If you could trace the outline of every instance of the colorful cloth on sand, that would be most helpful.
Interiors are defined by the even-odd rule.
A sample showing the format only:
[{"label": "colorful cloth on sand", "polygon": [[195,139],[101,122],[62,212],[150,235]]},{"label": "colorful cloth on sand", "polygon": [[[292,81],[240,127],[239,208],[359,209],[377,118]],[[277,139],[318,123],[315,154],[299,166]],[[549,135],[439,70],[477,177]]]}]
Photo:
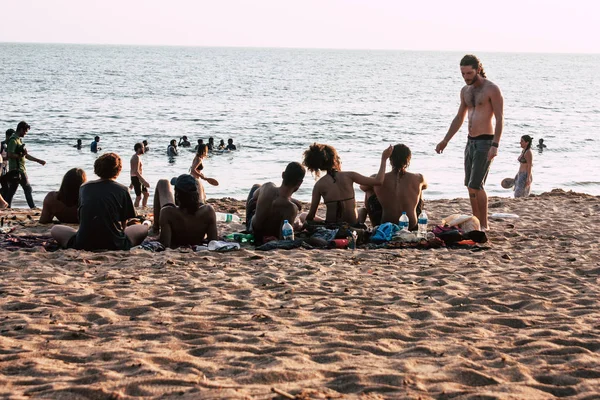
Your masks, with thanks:
[{"label": "colorful cloth on sand", "polygon": [[40,247],[49,252],[53,252],[59,250],[59,245],[52,237],[37,235],[20,235],[18,236],[10,234],[4,234],[0,236],[0,250],[17,251],[26,248],[33,248]]}]

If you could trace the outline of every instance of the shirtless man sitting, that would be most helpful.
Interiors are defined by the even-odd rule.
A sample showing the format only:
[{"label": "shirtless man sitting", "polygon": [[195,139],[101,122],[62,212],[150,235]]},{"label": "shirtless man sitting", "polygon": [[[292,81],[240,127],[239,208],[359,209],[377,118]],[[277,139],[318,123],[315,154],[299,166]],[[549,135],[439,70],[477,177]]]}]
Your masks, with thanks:
[{"label": "shirtless man sitting", "polygon": [[[409,219],[409,229],[414,231],[417,227],[417,219],[421,209],[422,190],[427,189],[427,184],[423,175],[409,172],[406,171],[410,163],[411,157],[411,152],[409,148],[401,143],[394,146],[390,159],[392,171],[385,174],[384,180],[382,186],[375,186],[374,190],[382,210],[381,219],[381,223],[390,222],[397,224],[403,212],[406,212]],[[371,201],[371,206],[377,202]]]},{"label": "shirtless man sitting", "polygon": [[160,232],[159,240],[165,247],[172,248],[188,245],[200,245],[204,240],[217,240],[217,230],[216,215],[212,206],[201,204],[201,190],[197,179],[188,174],[183,174],[178,177],[172,179],[170,183],[174,186],[174,195],[168,180],[160,179],[157,184],[154,199],[154,233]]},{"label": "shirtless man sitting", "polygon": [[290,197],[298,190],[302,183],[306,172],[304,167],[300,163],[294,162],[290,162],[282,174],[283,181],[280,187],[271,182],[263,184],[262,186],[257,184],[253,186],[248,197],[246,208],[247,230],[254,233],[256,244],[262,244],[265,237],[271,236],[282,239],[282,226],[285,220],[293,223],[302,205],[298,202]]}]

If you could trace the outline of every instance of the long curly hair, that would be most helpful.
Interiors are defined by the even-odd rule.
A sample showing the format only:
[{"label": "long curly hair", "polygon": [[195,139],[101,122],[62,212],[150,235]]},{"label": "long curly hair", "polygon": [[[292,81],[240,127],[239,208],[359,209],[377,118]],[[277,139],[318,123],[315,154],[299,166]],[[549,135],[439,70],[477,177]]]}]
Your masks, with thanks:
[{"label": "long curly hair", "polygon": [[341,161],[334,147],[329,145],[315,143],[304,152],[303,165],[317,177],[319,177],[321,171],[326,171],[331,174],[341,170]]}]

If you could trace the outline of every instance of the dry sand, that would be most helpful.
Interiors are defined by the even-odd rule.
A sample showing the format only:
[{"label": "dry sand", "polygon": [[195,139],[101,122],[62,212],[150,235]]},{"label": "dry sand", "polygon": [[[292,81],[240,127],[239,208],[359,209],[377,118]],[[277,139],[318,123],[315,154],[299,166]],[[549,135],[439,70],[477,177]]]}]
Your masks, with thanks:
[{"label": "dry sand", "polygon": [[[519,213],[520,220],[491,221],[491,249],[477,252],[466,250],[299,250],[262,252],[246,250],[223,254],[172,250],[155,254],[144,251],[91,253],[69,250],[50,253],[38,250],[0,251],[0,396],[17,399],[35,397],[82,399],[153,397],[160,398],[286,398],[272,392],[272,388],[303,398],[542,399],[565,397],[580,399],[600,399],[600,260],[599,255],[600,197],[557,191],[524,199],[490,198],[491,212]],[[452,213],[470,210],[466,199],[427,202],[427,210],[433,223]],[[27,220],[28,211],[2,213],[25,223],[16,233],[48,233],[48,228]],[[222,200],[214,204],[219,211],[237,210],[243,216],[243,202]],[[230,225],[227,230],[241,230],[242,225]]]}]

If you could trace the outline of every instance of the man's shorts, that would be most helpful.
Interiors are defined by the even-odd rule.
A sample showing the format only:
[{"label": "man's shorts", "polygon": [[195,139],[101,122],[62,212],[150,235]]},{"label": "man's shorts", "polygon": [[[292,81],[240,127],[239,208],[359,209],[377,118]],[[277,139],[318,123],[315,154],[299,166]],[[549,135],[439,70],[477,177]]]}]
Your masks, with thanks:
[{"label": "man's shorts", "polygon": [[465,179],[465,186],[472,189],[483,190],[487,177],[491,163],[487,158],[493,139],[493,135],[483,135],[476,138],[469,137],[465,148],[464,157]]},{"label": "man's shorts", "polygon": [[147,193],[148,191],[146,187],[142,185],[139,179],[139,177],[135,176],[131,176],[131,184],[133,185],[136,196],[140,196],[143,192]]}]

